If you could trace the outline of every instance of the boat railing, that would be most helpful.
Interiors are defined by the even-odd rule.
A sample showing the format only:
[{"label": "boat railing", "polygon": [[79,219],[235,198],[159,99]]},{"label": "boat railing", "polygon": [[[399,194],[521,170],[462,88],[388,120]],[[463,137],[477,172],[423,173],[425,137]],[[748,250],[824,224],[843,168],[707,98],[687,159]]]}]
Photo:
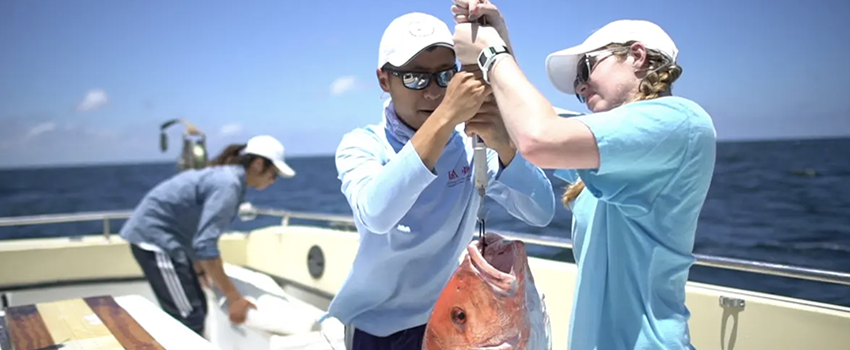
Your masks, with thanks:
[{"label": "boat railing", "polygon": [[111,232],[110,221],[115,220],[128,219],[133,211],[102,211],[100,212],[84,212],[64,214],[50,214],[26,216],[6,217],[0,217],[0,228],[5,227],[38,225],[68,223],[97,221],[102,221],[102,232],[105,238],[109,239]]},{"label": "boat railing", "polygon": [[[797,279],[821,282],[846,286],[850,286],[850,273],[802,267],[790,265],[699,254],[694,254],[696,260],[694,264],[701,266]],[[110,221],[130,218],[132,211],[107,211],[105,212],[91,212],[64,214],[54,214],[0,218],[0,227],[36,225],[92,221],[101,221],[103,226],[103,234],[108,240],[111,234]],[[240,207],[239,214],[241,221],[250,221],[259,216],[267,216],[281,218],[281,226],[287,226],[292,219],[312,220],[325,222],[336,227],[345,226],[354,227],[353,216],[346,215],[291,211],[287,210],[254,207],[251,203],[245,203]],[[507,239],[520,240],[527,244],[566,249],[573,249],[572,242],[570,238],[492,230]]]}]

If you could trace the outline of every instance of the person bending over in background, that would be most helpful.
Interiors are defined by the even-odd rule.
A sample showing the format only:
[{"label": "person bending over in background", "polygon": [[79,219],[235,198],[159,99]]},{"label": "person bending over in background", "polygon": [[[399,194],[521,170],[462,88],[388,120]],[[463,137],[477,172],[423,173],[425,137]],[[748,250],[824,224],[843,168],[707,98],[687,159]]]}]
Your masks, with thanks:
[{"label": "person bending over in background", "polygon": [[356,129],[343,136],[336,153],[336,163],[342,191],[351,207],[360,239],[360,245],[351,271],[323,317],[335,317],[347,326],[348,350],[412,349],[420,350],[425,327],[435,302],[459,262],[460,255],[473,237],[479,200],[474,184],[472,164],[473,145],[466,133],[479,134],[488,146],[487,155],[489,182],[487,194],[515,217],[531,225],[546,226],[555,212],[555,197],[549,180],[542,170],[523,159],[509,141],[494,102],[485,102],[490,92],[472,73],[457,71],[451,32],[446,24],[433,16],[421,13],[408,13],[393,20],[383,34],[376,73],[380,87],[391,96],[382,108],[382,122]]},{"label": "person bending over in background", "polygon": [[[678,50],[672,39],[656,24],[641,20],[622,20],[611,22],[593,33],[582,44],[550,54],[546,61],[548,77],[558,90],[578,97],[594,113],[572,118],[557,117],[549,101],[531,85],[507,49],[508,35],[504,19],[493,4],[485,0],[458,0],[452,8],[457,22],[454,40],[461,63],[475,63],[481,56],[484,73],[488,78],[509,134],[523,156],[540,167],[560,169],[556,174],[571,183],[562,200],[573,212],[572,236],[578,272],[569,336],[569,349],[574,350],[597,349],[691,349],[688,325],[689,312],[685,304],[685,290],[689,269],[694,260],[692,252],[697,222],[712,179],[715,161],[716,132],[709,114],[693,101],[671,95],[672,84],[683,72],[677,64]],[[473,43],[471,22],[483,16],[491,26],[481,26]]]},{"label": "person bending over in background", "polygon": [[224,271],[218,245],[219,237],[236,216],[247,186],[262,190],[274,183],[277,177],[292,178],[296,172],[283,161],[284,148],[279,141],[270,136],[256,136],[243,145],[230,145],[205,168],[184,171],[158,184],[144,196],[120,231],[120,236],[131,243],[131,250],[163,310],[203,337],[207,306],[206,299],[199,283],[199,275],[204,286],[208,275],[226,298],[231,322],[238,324],[244,322],[248,308],[255,307],[241,295]]}]

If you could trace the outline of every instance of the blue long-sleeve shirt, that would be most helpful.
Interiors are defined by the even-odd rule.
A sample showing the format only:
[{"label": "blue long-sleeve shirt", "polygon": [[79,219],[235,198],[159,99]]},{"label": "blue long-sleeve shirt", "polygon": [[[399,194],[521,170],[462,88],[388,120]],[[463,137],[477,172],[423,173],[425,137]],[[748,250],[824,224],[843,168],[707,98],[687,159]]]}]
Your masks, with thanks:
[{"label": "blue long-sleeve shirt", "polygon": [[244,167],[238,166],[214,166],[196,170],[186,170],[158,184],[144,196],[120,231],[120,236],[131,243],[152,249],[162,250],[178,261],[187,262],[186,258],[194,260],[205,260],[219,257],[218,238],[237,215],[239,205],[243,201],[246,188]]},{"label": "blue long-sleeve shirt", "polygon": [[[460,254],[472,239],[480,200],[474,185],[474,170],[472,165],[473,143],[462,132],[462,124],[454,131],[432,173],[424,164],[410,141],[414,131],[400,122],[393,112],[391,101],[386,101],[383,123],[356,129],[344,136],[337,150],[336,163],[342,190],[352,209],[357,229],[360,234],[360,248],[348,277],[330,305],[325,317],[335,317],[343,323],[377,336],[385,336],[398,331],[426,323],[435,302],[457,265]],[[555,199],[550,182],[542,170],[528,162],[519,154],[502,170],[497,152],[487,149],[489,184],[486,193],[515,217],[533,226],[545,226],[553,219],[555,208]]]}]

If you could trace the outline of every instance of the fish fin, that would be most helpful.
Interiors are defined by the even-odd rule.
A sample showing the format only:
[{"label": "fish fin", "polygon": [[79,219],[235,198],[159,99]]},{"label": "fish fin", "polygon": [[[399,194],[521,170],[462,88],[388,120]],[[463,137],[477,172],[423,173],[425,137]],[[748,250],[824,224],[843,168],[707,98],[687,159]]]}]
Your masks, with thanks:
[{"label": "fish fin", "polygon": [[551,323],[548,311],[545,300],[545,293],[540,292],[540,300],[544,319],[545,331],[546,343],[547,341],[546,349],[551,350],[553,347],[553,342],[551,328]]}]

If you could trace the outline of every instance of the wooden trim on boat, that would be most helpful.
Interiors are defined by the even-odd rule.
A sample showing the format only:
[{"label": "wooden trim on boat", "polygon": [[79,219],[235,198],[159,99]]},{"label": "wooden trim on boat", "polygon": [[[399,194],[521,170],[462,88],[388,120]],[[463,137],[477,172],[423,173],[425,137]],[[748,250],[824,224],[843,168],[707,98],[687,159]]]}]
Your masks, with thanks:
[{"label": "wooden trim on boat", "polygon": [[81,285],[103,284],[114,283],[121,283],[145,281],[145,277],[136,276],[131,277],[123,277],[101,278],[79,279],[44,282],[9,285],[0,285],[0,294],[8,292],[49,288],[62,287]]}]

